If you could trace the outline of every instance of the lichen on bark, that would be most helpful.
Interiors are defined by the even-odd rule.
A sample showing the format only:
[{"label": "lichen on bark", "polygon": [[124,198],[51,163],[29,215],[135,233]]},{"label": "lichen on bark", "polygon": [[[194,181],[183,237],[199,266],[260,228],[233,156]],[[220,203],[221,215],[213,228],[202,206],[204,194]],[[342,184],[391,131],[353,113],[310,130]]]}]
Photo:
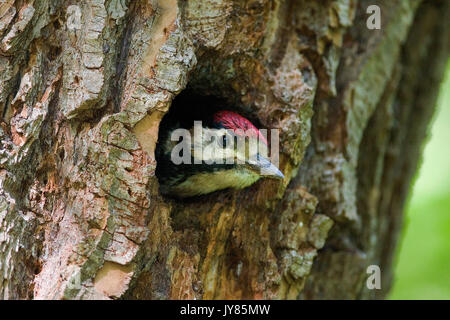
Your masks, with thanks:
[{"label": "lichen on bark", "polygon": [[[448,51],[449,24],[444,18],[450,9],[447,1],[372,1],[382,8],[383,26],[378,32],[365,28],[367,0],[308,1],[304,0],[189,0],[153,0],[149,1],[105,0],[64,2],[49,0],[5,1],[0,4],[0,298],[70,299],[187,299],[239,298],[260,299],[335,298],[370,298],[384,296],[391,280],[390,267],[406,194],[415,168]],[[175,101],[182,104],[184,97],[210,97],[254,117],[262,127],[280,129],[280,166],[286,177],[283,182],[261,181],[244,191],[225,191],[181,202],[160,195],[154,155],[160,122]],[[380,263],[386,272],[382,293],[375,294],[364,288],[366,266]],[[411,157],[398,156],[406,151]]]}]

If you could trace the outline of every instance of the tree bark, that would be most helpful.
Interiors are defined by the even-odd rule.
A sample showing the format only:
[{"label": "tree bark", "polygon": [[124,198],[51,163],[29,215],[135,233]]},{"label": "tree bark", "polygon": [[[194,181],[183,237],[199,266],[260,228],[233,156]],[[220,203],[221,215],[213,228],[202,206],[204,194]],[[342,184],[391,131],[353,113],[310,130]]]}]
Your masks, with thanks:
[{"label": "tree bark", "polygon": [[[369,299],[386,297],[392,280],[392,262],[410,185],[417,166],[449,52],[449,0],[329,0],[319,1],[297,0],[95,0],[91,1],[1,0],[0,11],[0,297],[4,299],[336,299]],[[181,202],[161,196],[156,176],[155,150],[160,120],[174,104],[181,108],[194,108],[193,101],[206,97],[211,105],[219,102],[239,109],[266,128],[280,128],[280,166],[286,177],[283,182],[261,181],[242,191],[223,191]],[[367,266],[377,265],[381,268],[382,290],[371,290],[366,286]],[[366,7],[375,4],[381,8],[381,30],[368,30]]]}]

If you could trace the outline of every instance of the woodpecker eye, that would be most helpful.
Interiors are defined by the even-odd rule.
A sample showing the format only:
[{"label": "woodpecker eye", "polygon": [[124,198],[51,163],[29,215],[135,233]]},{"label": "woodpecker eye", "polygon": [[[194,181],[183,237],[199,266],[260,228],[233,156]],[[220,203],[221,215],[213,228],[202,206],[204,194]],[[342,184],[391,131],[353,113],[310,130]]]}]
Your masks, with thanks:
[{"label": "woodpecker eye", "polygon": [[227,147],[228,142],[228,138],[226,134],[222,136],[222,147],[225,148]]},{"label": "woodpecker eye", "polygon": [[230,143],[230,138],[228,134],[223,134],[225,135],[220,136],[218,140],[218,144],[221,148],[225,148],[224,149],[228,147]]}]

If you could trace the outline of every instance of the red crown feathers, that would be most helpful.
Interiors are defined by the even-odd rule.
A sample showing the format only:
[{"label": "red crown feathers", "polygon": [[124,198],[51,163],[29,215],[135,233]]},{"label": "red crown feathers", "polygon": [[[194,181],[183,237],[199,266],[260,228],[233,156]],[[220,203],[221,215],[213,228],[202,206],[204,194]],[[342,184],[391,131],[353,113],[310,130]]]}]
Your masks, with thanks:
[{"label": "red crown feathers", "polygon": [[263,136],[261,132],[248,120],[240,115],[231,111],[227,111],[223,110],[218,112],[214,114],[213,119],[215,124],[219,125],[224,128],[234,130],[238,135],[240,130],[242,130],[242,133],[246,133],[251,136],[257,137],[263,141],[267,146],[268,144],[267,139]]}]

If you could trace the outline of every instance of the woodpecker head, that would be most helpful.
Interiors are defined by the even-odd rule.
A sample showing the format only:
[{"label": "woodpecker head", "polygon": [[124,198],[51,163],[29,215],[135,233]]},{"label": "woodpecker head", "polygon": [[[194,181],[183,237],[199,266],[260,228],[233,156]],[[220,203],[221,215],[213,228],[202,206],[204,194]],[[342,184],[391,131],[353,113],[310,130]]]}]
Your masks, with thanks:
[{"label": "woodpecker head", "polygon": [[228,188],[242,189],[251,185],[261,178],[283,179],[284,175],[268,158],[268,143],[263,134],[247,119],[231,111],[218,111],[211,118],[201,122],[194,122],[180,130],[179,124],[170,127],[165,134],[161,135],[156,154],[158,165],[156,173],[160,181],[162,194],[169,195],[182,198],[205,194]]}]

